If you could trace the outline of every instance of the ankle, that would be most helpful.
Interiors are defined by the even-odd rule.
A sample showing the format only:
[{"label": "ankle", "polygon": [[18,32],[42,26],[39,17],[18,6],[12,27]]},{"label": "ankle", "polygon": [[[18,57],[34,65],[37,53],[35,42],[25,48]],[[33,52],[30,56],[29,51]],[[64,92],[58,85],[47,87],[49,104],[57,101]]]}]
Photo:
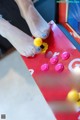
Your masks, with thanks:
[{"label": "ankle", "polygon": [[20,9],[21,10],[28,12],[27,11],[30,5],[34,5],[33,4],[32,0],[15,0],[15,1]]},{"label": "ankle", "polygon": [[[25,8],[22,13],[22,17],[26,20],[27,20],[27,23],[29,20],[29,23],[32,18],[32,16],[34,16],[33,18],[36,20],[36,18],[34,15],[36,13],[33,14],[32,10],[30,9],[35,7],[34,6],[33,4],[29,4],[28,8]],[[37,19],[38,21],[38,18]]]}]

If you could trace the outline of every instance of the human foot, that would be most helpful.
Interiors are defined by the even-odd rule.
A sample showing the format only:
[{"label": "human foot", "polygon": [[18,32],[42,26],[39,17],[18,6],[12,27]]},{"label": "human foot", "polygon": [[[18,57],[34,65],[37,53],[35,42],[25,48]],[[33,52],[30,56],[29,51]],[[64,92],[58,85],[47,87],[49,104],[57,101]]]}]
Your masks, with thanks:
[{"label": "human foot", "polygon": [[9,40],[9,41],[17,50],[20,54],[27,57],[32,56],[36,53],[35,47],[34,47],[33,43],[33,39],[29,36],[20,30],[9,23],[9,22],[2,18],[0,18],[0,35]]},{"label": "human foot", "polygon": [[34,37],[40,37],[44,39],[46,39],[48,36],[50,31],[50,27],[48,23],[44,20],[35,8],[31,0],[15,0],[20,10],[22,16],[26,21],[29,27],[31,32]]}]

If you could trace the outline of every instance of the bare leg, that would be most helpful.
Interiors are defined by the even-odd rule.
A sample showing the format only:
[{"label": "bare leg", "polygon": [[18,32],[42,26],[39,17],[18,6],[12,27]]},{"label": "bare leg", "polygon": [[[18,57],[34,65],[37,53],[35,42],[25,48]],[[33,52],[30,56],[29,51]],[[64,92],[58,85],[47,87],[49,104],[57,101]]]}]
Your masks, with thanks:
[{"label": "bare leg", "polygon": [[19,53],[27,57],[32,56],[34,53],[35,55],[35,49],[33,45],[33,39],[29,36],[20,30],[9,23],[9,22],[2,18],[0,18],[0,35],[9,40],[10,43],[17,49]]},{"label": "bare leg", "polygon": [[31,0],[15,0],[20,10],[22,16],[26,21],[31,31],[32,35],[36,37],[40,37],[44,39],[48,37],[50,31],[50,27],[48,23],[44,20],[35,8]]}]

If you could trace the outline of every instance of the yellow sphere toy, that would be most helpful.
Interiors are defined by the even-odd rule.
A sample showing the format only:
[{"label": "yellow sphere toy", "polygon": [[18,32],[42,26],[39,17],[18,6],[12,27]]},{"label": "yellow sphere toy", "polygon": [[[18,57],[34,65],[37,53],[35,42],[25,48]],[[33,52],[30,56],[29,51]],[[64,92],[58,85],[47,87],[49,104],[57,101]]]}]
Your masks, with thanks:
[{"label": "yellow sphere toy", "polygon": [[36,47],[40,47],[41,46],[43,42],[41,38],[35,38],[34,40],[34,44]]},{"label": "yellow sphere toy", "polygon": [[79,93],[75,90],[73,90],[69,92],[67,98],[70,102],[77,102],[77,101],[79,98]]}]

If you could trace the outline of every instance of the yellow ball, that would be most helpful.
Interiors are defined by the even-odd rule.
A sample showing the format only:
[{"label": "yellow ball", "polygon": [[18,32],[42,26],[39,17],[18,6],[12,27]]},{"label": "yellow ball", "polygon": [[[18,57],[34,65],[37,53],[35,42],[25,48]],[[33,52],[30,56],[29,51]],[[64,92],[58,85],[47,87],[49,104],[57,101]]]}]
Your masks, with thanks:
[{"label": "yellow ball", "polygon": [[36,47],[40,47],[41,46],[43,42],[41,38],[35,38],[34,40],[34,44]]},{"label": "yellow ball", "polygon": [[69,92],[67,98],[70,102],[77,102],[77,101],[79,98],[79,93],[75,90],[73,90]]}]

